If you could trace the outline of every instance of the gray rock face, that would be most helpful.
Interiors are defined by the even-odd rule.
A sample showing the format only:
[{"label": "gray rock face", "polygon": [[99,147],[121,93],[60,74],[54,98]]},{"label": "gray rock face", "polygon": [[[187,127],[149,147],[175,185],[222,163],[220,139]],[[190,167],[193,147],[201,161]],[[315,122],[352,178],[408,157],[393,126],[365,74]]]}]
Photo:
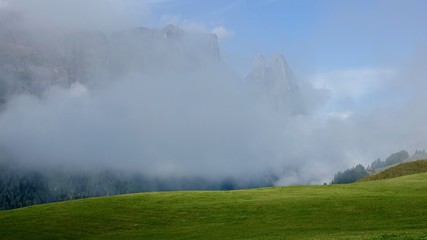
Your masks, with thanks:
[{"label": "gray rock face", "polygon": [[296,78],[282,54],[273,54],[271,57],[267,65],[262,54],[255,58],[252,69],[247,78],[248,82],[255,85],[260,93],[273,99],[276,108],[281,111],[285,111],[291,113],[295,113],[297,112],[293,102],[295,102],[299,96],[299,86]]},{"label": "gray rock face", "polygon": [[156,29],[140,28],[118,32],[52,32],[35,29],[27,29],[25,24],[21,23],[19,16],[11,13],[0,12],[0,73],[0,103],[4,103],[10,96],[24,92],[34,94],[39,94],[49,86],[54,85],[70,86],[73,82],[80,82],[88,85],[97,84],[101,80],[116,80],[126,74],[137,72],[145,74],[180,71],[185,72],[213,62],[217,63],[221,62],[217,38],[214,34],[189,33],[173,25],[169,25],[162,29]]},{"label": "gray rock face", "polygon": [[152,57],[160,57],[162,62],[168,59],[184,61],[195,67],[210,61],[217,62],[221,61],[220,57],[220,53],[218,45],[218,40],[216,35],[207,33],[190,33],[185,31],[174,25],[169,25],[161,29],[138,28],[134,33],[134,37],[138,38],[145,46],[149,45],[145,51],[147,53],[151,51]]}]

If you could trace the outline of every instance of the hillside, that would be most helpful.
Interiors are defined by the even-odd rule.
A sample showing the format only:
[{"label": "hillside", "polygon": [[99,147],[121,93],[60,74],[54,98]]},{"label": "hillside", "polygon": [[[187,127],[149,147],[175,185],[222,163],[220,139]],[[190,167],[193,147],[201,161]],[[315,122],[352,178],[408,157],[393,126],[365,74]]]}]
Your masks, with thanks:
[{"label": "hillside", "polygon": [[385,180],[342,185],[281,187],[235,191],[210,191],[147,193],[78,200],[42,205],[0,212],[0,231],[3,239],[60,239],[64,238],[93,239],[426,239],[427,233],[427,173]]},{"label": "hillside", "polygon": [[360,182],[367,181],[377,180],[388,179],[407,175],[419,173],[427,172],[427,160],[417,160],[417,161],[402,163],[392,167],[386,169],[377,173],[366,177],[359,180]]}]

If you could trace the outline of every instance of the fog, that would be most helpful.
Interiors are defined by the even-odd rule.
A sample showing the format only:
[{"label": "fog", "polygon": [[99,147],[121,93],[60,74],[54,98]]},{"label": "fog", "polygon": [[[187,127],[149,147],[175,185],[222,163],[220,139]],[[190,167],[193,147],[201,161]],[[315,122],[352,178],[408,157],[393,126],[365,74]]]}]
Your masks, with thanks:
[{"label": "fog", "polygon": [[[372,94],[378,96],[368,100],[367,107],[348,113],[329,113],[326,108],[336,93],[326,87],[315,88],[310,79],[294,77],[298,86],[288,102],[279,107],[274,91],[259,90],[259,86],[236,74],[220,60],[220,53],[212,35],[195,32],[182,33],[178,30],[164,31],[138,28],[138,17],[128,8],[131,1],[31,1],[1,1],[2,29],[0,41],[4,56],[17,54],[17,45],[32,48],[26,60],[3,60],[2,91],[4,102],[0,109],[0,146],[21,162],[36,169],[51,166],[85,170],[114,169],[127,172],[136,172],[155,177],[202,177],[215,180],[230,177],[246,180],[272,174],[278,176],[277,185],[328,183],[335,172],[359,163],[368,164],[377,158],[402,149],[413,151],[427,146],[426,112],[423,105],[426,101],[425,54],[420,54],[390,77],[377,83]],[[30,74],[30,83],[22,81],[22,73]],[[166,40],[159,41],[159,36],[169,36]],[[6,28],[12,23],[15,28]]]},{"label": "fog", "polygon": [[91,1],[79,0],[70,1],[62,0],[57,1],[49,0],[3,0],[1,5],[3,9],[7,9],[21,13],[26,20],[26,26],[34,28],[48,28],[54,31],[69,30],[105,30],[118,29],[131,26],[136,26],[138,21],[138,16],[144,14],[148,14],[148,12],[137,14],[134,10],[137,6],[140,9],[145,9],[143,1],[139,4],[137,1],[127,0],[120,1],[118,0],[89,0]]}]

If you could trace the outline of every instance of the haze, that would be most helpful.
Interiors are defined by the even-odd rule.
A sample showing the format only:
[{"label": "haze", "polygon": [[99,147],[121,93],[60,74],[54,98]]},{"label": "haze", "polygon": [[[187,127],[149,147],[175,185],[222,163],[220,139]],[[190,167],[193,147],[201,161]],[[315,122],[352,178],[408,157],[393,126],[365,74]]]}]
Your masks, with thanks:
[{"label": "haze", "polygon": [[[127,172],[137,172],[156,177],[202,177],[213,179],[232,177],[245,180],[271,174],[278,176],[277,185],[316,184],[330,181],[335,172],[359,163],[367,164],[378,158],[402,149],[413,151],[427,147],[426,96],[426,33],[415,47],[417,53],[398,61],[398,65],[378,68],[372,67],[355,70],[341,69],[316,72],[316,66],[308,67],[314,60],[305,52],[290,54],[296,63],[287,60],[286,76],[297,84],[287,103],[276,90],[265,90],[251,80],[250,61],[263,52],[253,53],[253,49],[232,48],[238,40],[239,29],[230,30],[222,24],[210,26],[165,14],[156,19],[156,11],[179,7],[178,1],[71,1],[44,0],[40,1],[2,0],[0,4],[0,50],[1,70],[0,147],[25,165],[37,168],[53,166],[86,170],[115,169]],[[168,36],[167,41],[158,41],[158,35],[169,22],[179,27],[169,26],[168,33],[177,34],[181,37]],[[264,56],[266,68],[272,68],[269,58],[280,59],[280,55],[273,54],[267,45]],[[27,62],[5,58],[18,52],[22,53]],[[23,72],[31,73],[30,82],[23,83]],[[237,2],[222,10],[228,12],[242,4]],[[408,21],[408,27],[417,28],[418,24]],[[276,1],[260,1],[264,4],[272,4]],[[312,48],[323,48],[318,44],[312,44]],[[289,45],[296,40],[289,36]],[[67,69],[75,70],[60,75]],[[260,39],[271,37],[259,35]]]}]

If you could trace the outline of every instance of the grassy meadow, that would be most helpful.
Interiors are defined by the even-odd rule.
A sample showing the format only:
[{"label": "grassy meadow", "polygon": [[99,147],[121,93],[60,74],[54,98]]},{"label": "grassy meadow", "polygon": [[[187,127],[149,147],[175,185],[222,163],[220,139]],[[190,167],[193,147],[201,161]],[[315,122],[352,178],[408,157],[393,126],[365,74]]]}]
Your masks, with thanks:
[{"label": "grassy meadow", "polygon": [[283,187],[233,191],[203,191],[147,193],[77,200],[36,206],[0,212],[0,239],[7,239],[427,239],[427,173],[423,173],[385,180],[374,181],[343,185],[301,186]]}]

